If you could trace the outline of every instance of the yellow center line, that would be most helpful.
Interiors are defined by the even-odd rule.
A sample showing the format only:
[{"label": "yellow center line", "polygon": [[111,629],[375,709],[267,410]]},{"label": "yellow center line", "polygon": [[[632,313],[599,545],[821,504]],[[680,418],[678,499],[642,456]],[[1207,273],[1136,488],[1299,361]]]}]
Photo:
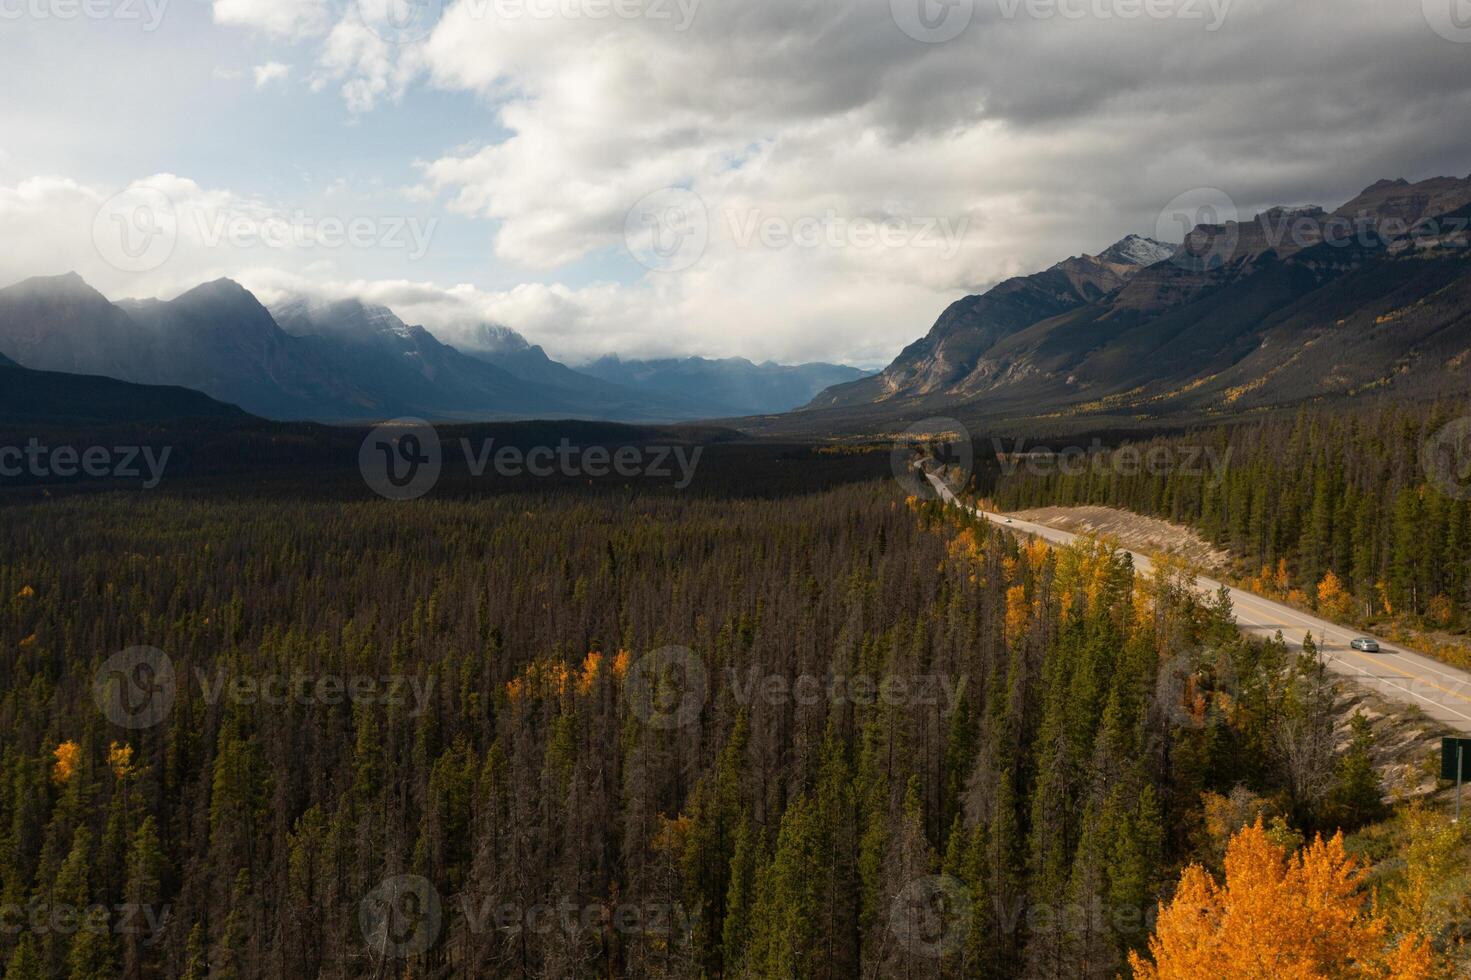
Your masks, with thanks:
[{"label": "yellow center line", "polygon": [[[1398,668],[1391,664],[1350,649],[1346,653],[1357,656],[1370,663],[1390,670],[1407,678],[1419,681],[1456,698],[1471,703],[1471,697],[1441,686],[1423,675],[1417,674]],[[1266,629],[1266,626],[1259,626],[1258,629]],[[1337,652],[1333,656],[1338,657]]]}]

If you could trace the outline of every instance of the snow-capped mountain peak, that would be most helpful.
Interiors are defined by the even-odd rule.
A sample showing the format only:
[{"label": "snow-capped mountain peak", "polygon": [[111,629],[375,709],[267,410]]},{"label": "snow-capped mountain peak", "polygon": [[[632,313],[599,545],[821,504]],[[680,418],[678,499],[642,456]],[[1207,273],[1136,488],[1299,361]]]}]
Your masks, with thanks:
[{"label": "snow-capped mountain peak", "polygon": [[1096,258],[1109,263],[1146,267],[1169,258],[1176,250],[1178,246],[1135,234],[1129,234],[1100,253]]}]

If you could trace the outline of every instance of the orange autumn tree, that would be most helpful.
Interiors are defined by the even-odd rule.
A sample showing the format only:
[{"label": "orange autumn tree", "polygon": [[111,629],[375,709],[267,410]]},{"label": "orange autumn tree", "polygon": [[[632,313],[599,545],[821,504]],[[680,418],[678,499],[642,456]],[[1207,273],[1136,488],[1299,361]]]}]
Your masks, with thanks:
[{"label": "orange autumn tree", "polygon": [[1435,975],[1429,941],[1414,933],[1392,944],[1386,920],[1369,909],[1358,888],[1360,872],[1353,858],[1346,854],[1341,834],[1325,842],[1321,837],[1294,855],[1271,840],[1260,819],[1237,833],[1228,844],[1223,885],[1197,864],[1185,869],[1172,902],[1161,905],[1155,933],[1148,941],[1152,962],[1132,952],[1129,960],[1135,976],[1144,980],[1195,980],[1205,977],[1239,980],[1334,980],[1338,978],[1383,978],[1387,980],[1426,980]]},{"label": "orange autumn tree", "polygon": [[81,758],[81,748],[75,741],[69,740],[59,744],[54,751],[55,763],[52,770],[52,781],[58,784],[64,784],[70,782],[75,775],[79,767]]},{"label": "orange autumn tree", "polygon": [[1341,581],[1333,571],[1329,570],[1317,586],[1318,610],[1331,619],[1345,619],[1350,612],[1352,605],[1352,596],[1346,592]]},{"label": "orange autumn tree", "polygon": [[1004,630],[1007,642],[1015,642],[1024,634],[1031,610],[1031,605],[1027,598],[1025,586],[1018,584],[1008,588],[1005,595],[1006,605]]}]

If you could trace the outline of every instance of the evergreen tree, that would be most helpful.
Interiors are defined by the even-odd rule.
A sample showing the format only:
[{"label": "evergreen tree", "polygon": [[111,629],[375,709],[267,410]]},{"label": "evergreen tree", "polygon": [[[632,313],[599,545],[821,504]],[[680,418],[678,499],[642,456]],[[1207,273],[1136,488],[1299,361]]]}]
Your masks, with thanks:
[{"label": "evergreen tree", "polygon": [[785,978],[815,977],[824,975],[826,950],[820,927],[825,919],[823,901],[825,896],[820,859],[827,846],[818,823],[816,804],[802,797],[789,806],[784,815],[773,855],[758,877],[748,956],[749,968],[759,976]]},{"label": "evergreen tree", "polygon": [[22,934],[19,939],[6,967],[3,975],[6,980],[46,980],[47,975],[44,969],[41,957],[37,951],[32,937],[28,934]]},{"label": "evergreen tree", "polygon": [[1350,743],[1337,762],[1335,769],[1335,784],[1331,792],[1327,810],[1331,821],[1346,829],[1352,829],[1383,816],[1384,808],[1382,784],[1374,764],[1372,754],[1374,735],[1370,721],[1360,712],[1355,712],[1350,723]]},{"label": "evergreen tree", "polygon": [[129,909],[130,920],[123,936],[124,948],[124,974],[129,978],[139,978],[152,971],[148,969],[153,943],[158,937],[149,935],[149,930],[164,917],[162,879],[168,863],[158,836],[155,817],[147,816],[133,836],[127,859],[127,881],[124,892]]}]

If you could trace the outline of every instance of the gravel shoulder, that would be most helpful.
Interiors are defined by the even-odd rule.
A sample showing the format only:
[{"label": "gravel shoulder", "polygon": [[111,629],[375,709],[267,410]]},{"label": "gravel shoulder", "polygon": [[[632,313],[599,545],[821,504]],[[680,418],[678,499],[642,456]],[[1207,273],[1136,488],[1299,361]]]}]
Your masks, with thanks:
[{"label": "gravel shoulder", "polygon": [[1009,516],[1076,534],[1111,537],[1128,549],[1145,554],[1175,555],[1209,572],[1224,573],[1230,568],[1230,555],[1223,550],[1215,548],[1194,531],[1187,527],[1117,509],[1098,506],[1048,507],[1011,512]]}]

